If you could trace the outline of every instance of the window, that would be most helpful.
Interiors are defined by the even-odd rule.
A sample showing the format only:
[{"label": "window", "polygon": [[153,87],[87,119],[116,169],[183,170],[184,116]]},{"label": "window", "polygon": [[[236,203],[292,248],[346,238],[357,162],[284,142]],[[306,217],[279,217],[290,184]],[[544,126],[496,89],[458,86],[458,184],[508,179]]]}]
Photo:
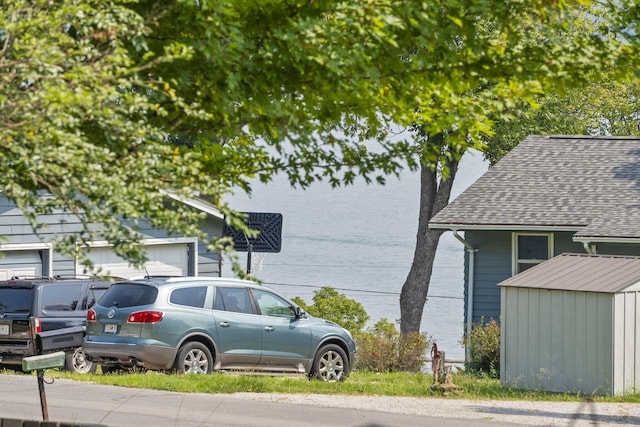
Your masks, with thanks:
[{"label": "window", "polygon": [[255,313],[247,288],[236,288],[218,287],[216,293],[215,309],[233,312],[253,314]]},{"label": "window", "polygon": [[280,317],[295,317],[293,308],[289,302],[269,292],[254,289],[253,292],[261,312],[264,315]]},{"label": "window", "polygon": [[114,307],[123,308],[144,305],[148,305],[154,303],[157,296],[158,291],[155,287],[138,284],[126,284],[114,284],[109,289],[99,300],[99,304],[104,307]]},{"label": "window", "polygon": [[82,284],[62,284],[58,285],[43,286],[41,296],[43,303],[43,310],[48,311],[74,311],[78,308],[78,304],[82,297]]},{"label": "window", "polygon": [[527,233],[514,233],[513,238],[514,257],[513,270],[514,275],[534,266],[546,260],[550,259],[553,255],[553,234]]},{"label": "window", "polygon": [[32,292],[32,288],[14,288],[10,287],[6,288],[0,288],[0,313],[29,313],[31,308]]},{"label": "window", "polygon": [[206,286],[199,286],[197,287],[192,287],[177,289],[173,290],[170,297],[170,302],[174,304],[186,306],[199,308],[203,308],[205,303],[207,288]]},{"label": "window", "polygon": [[92,307],[106,292],[108,288],[91,287],[87,296],[85,299],[85,304],[83,309],[87,309]]}]

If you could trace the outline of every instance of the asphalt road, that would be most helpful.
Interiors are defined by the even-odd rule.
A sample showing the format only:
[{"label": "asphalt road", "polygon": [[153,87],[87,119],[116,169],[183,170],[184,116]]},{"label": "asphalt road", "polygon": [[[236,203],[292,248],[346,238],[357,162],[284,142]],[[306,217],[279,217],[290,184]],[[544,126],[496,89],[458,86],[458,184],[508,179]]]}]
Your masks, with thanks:
[{"label": "asphalt road", "polygon": [[[640,425],[640,404],[607,404],[559,402],[508,402],[390,397],[266,394],[250,393],[222,394],[180,393],[128,388],[57,379],[53,383],[44,385],[50,421],[115,426],[199,426],[308,427],[343,426],[366,427],[427,426],[459,427],[464,426],[510,426],[517,425],[572,426],[607,426]],[[36,376],[0,375],[0,417],[33,420],[43,420]]]}]

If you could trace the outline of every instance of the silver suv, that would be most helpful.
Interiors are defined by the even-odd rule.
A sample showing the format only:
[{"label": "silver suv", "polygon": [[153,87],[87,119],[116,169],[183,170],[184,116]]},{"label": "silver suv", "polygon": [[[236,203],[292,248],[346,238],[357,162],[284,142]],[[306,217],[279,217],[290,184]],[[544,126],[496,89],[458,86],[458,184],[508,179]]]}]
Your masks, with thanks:
[{"label": "silver suv", "polygon": [[87,313],[87,334],[83,343],[83,349],[88,358],[102,365],[103,372],[135,366],[157,370],[169,369],[177,372],[206,374],[218,370],[241,370],[304,374],[326,381],[342,381],[348,376],[356,349],[354,341],[348,331],[334,323],[308,315],[302,309],[270,289],[255,283],[241,280],[205,277],[150,278],[115,283]]}]

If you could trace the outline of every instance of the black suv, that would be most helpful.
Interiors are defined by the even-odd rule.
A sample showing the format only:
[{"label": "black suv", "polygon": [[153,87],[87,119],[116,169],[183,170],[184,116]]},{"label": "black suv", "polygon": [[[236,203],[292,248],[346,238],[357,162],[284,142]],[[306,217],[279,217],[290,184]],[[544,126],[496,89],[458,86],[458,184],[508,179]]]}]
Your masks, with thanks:
[{"label": "black suv", "polygon": [[20,371],[23,357],[59,351],[66,351],[65,369],[80,373],[94,373],[97,366],[85,358],[81,347],[86,328],[86,311],[110,288],[111,282],[92,278],[81,279],[77,278],[63,278],[58,276],[53,278],[22,279],[16,278],[6,281],[0,281],[0,369],[9,368]]}]

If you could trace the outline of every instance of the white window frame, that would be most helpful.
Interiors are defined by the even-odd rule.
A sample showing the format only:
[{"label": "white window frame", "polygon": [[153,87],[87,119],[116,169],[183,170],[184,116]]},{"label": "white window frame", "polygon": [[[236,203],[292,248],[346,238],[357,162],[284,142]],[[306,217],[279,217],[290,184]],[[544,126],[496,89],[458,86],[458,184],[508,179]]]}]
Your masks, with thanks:
[{"label": "white window frame", "polygon": [[[553,257],[554,249],[554,233],[526,232],[514,232],[512,235],[512,276],[518,274],[518,266],[521,264],[530,264],[534,265],[539,264]],[[518,259],[518,241],[520,236],[547,236],[547,259]]]}]

